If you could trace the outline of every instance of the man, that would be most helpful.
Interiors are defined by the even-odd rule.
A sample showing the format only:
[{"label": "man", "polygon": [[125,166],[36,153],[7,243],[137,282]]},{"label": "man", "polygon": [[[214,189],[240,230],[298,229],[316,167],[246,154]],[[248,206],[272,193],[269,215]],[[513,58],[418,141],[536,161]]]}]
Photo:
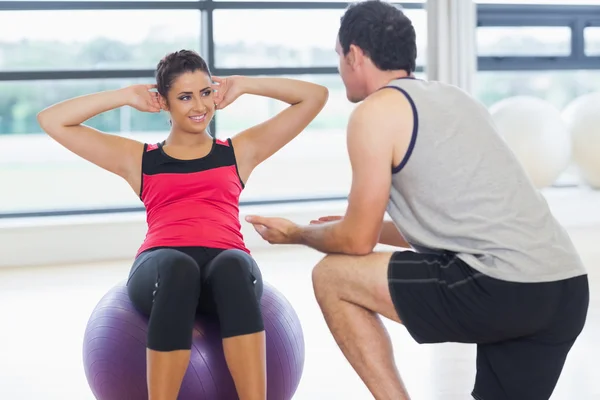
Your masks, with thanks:
[{"label": "man", "polygon": [[[350,102],[361,102],[352,113],[347,130],[347,142],[353,177],[345,216],[324,219],[303,227],[284,219],[253,216],[246,218],[268,242],[306,245],[328,254],[312,271],[315,294],[326,321],[341,350],[376,399],[409,399],[395,365],[390,342],[378,314],[402,324],[418,343],[460,342],[477,344],[477,374],[472,396],[479,400],[548,400],[555,387],[570,349],[584,327],[589,298],[586,272],[567,233],[553,217],[544,199],[532,185],[521,166],[497,132],[486,108],[466,93],[450,85],[413,79],[416,55],[415,32],[410,20],[394,6],[375,0],[351,4],[342,18],[338,36],[339,69]],[[392,252],[372,251],[378,242],[405,248]],[[386,209],[392,222],[383,222]]]}]

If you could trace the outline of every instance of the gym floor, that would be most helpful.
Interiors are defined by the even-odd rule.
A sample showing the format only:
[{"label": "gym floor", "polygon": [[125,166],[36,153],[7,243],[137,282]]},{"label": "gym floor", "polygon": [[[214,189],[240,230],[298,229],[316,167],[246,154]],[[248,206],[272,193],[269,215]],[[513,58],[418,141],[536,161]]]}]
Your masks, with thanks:
[{"label": "gym floor", "polygon": [[[93,399],[84,375],[81,358],[82,337],[89,314],[101,296],[113,285],[127,276],[131,260],[81,265],[8,268],[0,269],[0,358],[0,399],[15,400]],[[264,279],[282,291],[295,308],[303,325],[306,347],[306,361],[302,380],[294,400],[347,400],[372,398],[338,349],[326,326],[312,293],[311,270],[322,254],[300,247],[275,247],[254,254],[263,272]],[[552,400],[587,400],[600,399],[600,386],[596,364],[600,354],[600,302],[595,294],[600,288],[600,204],[600,193],[566,189],[550,193],[548,199],[557,217],[565,225],[581,254],[588,269],[592,294],[587,323],[583,333],[571,352]],[[413,400],[467,400],[474,381],[475,346],[458,344],[417,345],[402,326],[386,321],[394,346],[397,363]]]}]

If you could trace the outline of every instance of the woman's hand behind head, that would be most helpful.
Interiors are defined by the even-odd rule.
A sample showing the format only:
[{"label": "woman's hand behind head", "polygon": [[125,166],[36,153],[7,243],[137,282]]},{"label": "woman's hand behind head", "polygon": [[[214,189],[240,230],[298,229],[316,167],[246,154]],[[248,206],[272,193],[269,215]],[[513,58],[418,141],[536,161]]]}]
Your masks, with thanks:
[{"label": "woman's hand behind head", "polygon": [[223,78],[213,76],[212,80],[217,84],[213,84],[214,95],[213,96],[216,107],[219,110],[224,108],[235,101],[238,97],[244,94],[244,76],[234,76]]},{"label": "woman's hand behind head", "polygon": [[162,107],[161,108],[160,96],[157,91],[152,91],[158,86],[155,84],[138,84],[127,87],[125,91],[127,98],[127,104],[139,111],[146,112],[156,113],[161,111]]}]

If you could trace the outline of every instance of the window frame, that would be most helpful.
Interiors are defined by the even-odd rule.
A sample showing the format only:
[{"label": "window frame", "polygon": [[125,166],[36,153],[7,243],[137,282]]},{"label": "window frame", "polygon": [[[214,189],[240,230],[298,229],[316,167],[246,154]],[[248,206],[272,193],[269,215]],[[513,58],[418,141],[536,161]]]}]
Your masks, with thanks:
[{"label": "window frame", "polygon": [[589,58],[593,58],[597,59],[600,64],[600,54],[596,56],[588,56],[585,52],[585,29],[588,28],[596,28],[600,29],[600,12],[597,18],[591,18],[588,20],[583,28],[583,33],[582,31],[583,39],[583,48],[582,50],[584,55]]},{"label": "window frame", "polygon": [[539,70],[584,70],[597,69],[600,62],[600,56],[587,56],[585,52],[584,29],[589,26],[596,26],[600,17],[600,6],[580,5],[559,5],[479,4],[477,8],[477,27],[569,27],[571,31],[571,54],[567,56],[478,56],[478,71],[516,71]]}]

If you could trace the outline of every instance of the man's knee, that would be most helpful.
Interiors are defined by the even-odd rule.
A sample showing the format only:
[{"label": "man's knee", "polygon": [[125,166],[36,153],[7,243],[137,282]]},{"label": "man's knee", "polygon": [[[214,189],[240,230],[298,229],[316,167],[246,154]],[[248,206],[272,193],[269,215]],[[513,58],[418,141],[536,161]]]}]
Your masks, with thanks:
[{"label": "man's knee", "polygon": [[313,268],[312,275],[312,281],[315,294],[318,299],[326,295],[335,295],[340,294],[336,291],[343,285],[344,279],[344,275],[339,261],[335,255],[327,255]]},{"label": "man's knee", "polygon": [[389,254],[374,254],[364,257],[336,255],[329,255],[323,258],[314,268],[312,274],[313,287],[317,302],[323,306],[328,300],[333,298],[354,304],[383,315],[390,319],[400,322],[390,296],[387,275]]}]

